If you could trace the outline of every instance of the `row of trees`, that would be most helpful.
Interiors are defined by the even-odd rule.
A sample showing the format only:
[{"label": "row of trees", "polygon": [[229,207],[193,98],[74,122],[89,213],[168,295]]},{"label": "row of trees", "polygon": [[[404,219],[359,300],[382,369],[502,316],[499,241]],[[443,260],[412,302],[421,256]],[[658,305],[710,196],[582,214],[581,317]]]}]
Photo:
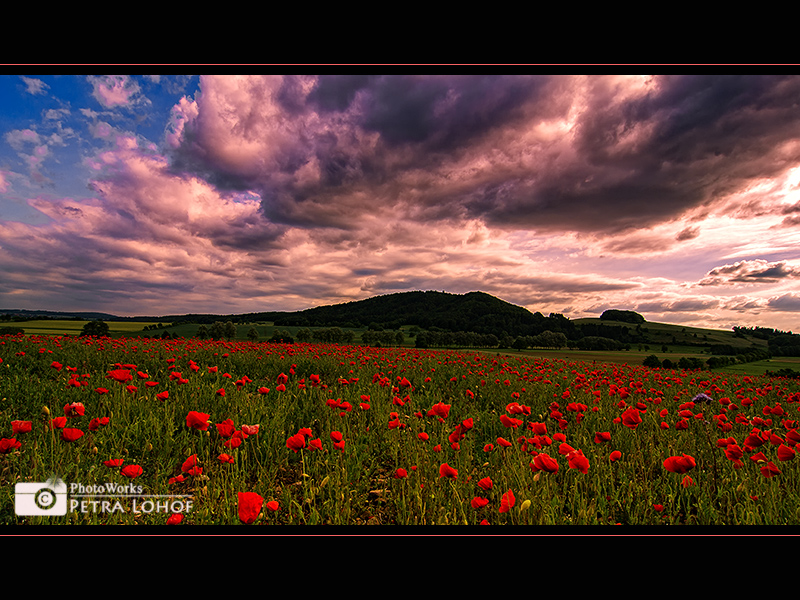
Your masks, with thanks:
[{"label": "row of trees", "polygon": [[734,327],[733,330],[738,337],[743,337],[749,335],[767,341],[770,353],[774,356],[789,356],[793,357],[800,356],[800,334],[795,334],[790,331],[784,331],[771,328],[759,327]]},{"label": "row of trees", "polygon": [[445,347],[470,347],[493,348],[498,346],[501,342],[495,334],[482,334],[474,332],[470,332],[460,331],[456,332],[446,331],[420,331],[416,336],[416,348]]},{"label": "row of trees", "polygon": [[203,324],[199,326],[196,335],[200,339],[213,339],[217,340],[226,339],[230,340],[236,338],[237,329],[236,325],[231,321],[223,322],[217,321],[209,326]]},{"label": "row of trees", "polygon": [[299,330],[296,335],[297,340],[303,342],[310,342],[350,344],[355,340],[355,333],[351,330],[344,330],[338,327],[322,328],[312,330],[308,328],[304,328]]},{"label": "row of trees", "polygon": [[363,332],[361,338],[363,344],[371,346],[379,346],[383,347],[390,346],[401,346],[405,341],[405,337],[402,331],[393,331],[391,330],[375,331],[368,330]]},{"label": "row of trees", "polygon": [[759,361],[769,359],[772,355],[768,350],[762,349],[751,349],[749,352],[730,355],[723,355],[719,354],[713,355],[705,361],[697,357],[684,357],[674,362],[667,358],[662,361],[655,355],[649,355],[644,360],[643,365],[652,368],[666,368],[697,369],[705,367],[711,369],[723,367],[736,364]]},{"label": "row of trees", "polygon": [[644,359],[643,365],[652,368],[661,368],[670,369],[675,368],[691,370],[704,368],[705,364],[702,359],[695,357],[681,357],[678,361],[673,361],[667,358],[662,361],[655,355],[650,355]]}]

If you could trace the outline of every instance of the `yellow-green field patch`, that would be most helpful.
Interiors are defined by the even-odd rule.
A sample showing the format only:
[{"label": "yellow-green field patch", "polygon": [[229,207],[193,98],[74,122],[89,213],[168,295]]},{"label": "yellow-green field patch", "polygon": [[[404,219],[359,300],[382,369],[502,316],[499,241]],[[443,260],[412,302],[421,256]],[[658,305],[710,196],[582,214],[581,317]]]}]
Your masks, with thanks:
[{"label": "yellow-green field patch", "polygon": [[[84,320],[70,320],[43,319],[29,321],[15,322],[10,325],[22,328],[26,335],[79,335],[85,324],[90,321]],[[142,331],[145,326],[158,324],[154,322],[111,321],[106,321],[109,327],[109,333],[126,333]]]}]

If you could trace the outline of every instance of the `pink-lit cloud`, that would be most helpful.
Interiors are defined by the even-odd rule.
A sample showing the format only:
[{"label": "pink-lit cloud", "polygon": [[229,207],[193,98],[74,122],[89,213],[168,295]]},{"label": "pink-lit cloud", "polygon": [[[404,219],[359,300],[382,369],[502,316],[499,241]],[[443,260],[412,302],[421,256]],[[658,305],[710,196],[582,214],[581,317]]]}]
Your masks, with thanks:
[{"label": "pink-lit cloud", "polygon": [[105,108],[115,108],[121,106],[128,106],[132,104],[141,102],[143,99],[140,95],[140,87],[132,78],[126,75],[120,75],[118,76],[90,76],[88,79],[93,87],[93,95],[98,102]]},{"label": "pink-lit cloud", "polygon": [[740,261],[733,264],[717,267],[708,272],[705,278],[700,281],[698,285],[721,285],[742,283],[749,284],[775,283],[787,279],[800,280],[800,266],[791,266],[787,261],[771,262],[759,259],[748,261]]}]

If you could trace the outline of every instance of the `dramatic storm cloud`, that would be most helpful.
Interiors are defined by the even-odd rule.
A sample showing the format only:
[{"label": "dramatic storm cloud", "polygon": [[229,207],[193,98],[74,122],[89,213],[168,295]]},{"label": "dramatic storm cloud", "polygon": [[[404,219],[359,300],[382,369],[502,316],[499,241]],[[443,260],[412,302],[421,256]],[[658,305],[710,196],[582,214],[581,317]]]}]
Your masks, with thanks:
[{"label": "dramatic storm cloud", "polygon": [[760,324],[797,330],[800,223],[800,121],[796,109],[800,77],[775,75],[544,75],[531,68],[531,75],[364,75],[72,76],[4,75],[0,164],[0,308],[96,309],[121,314],[219,313],[298,309],[408,290],[483,291],[543,313],[558,312],[570,317],[595,316],[607,308],[637,309],[649,319],[719,327]]}]

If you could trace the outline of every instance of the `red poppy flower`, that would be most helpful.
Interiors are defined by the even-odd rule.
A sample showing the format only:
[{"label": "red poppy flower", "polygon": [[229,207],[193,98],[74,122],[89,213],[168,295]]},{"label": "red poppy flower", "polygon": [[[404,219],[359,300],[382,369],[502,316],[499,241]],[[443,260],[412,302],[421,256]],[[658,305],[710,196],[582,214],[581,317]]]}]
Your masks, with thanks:
[{"label": "red poppy flower", "polygon": [[245,524],[252,524],[258,517],[263,506],[264,500],[259,494],[252,492],[238,492],[238,515],[241,522]]},{"label": "red poppy flower", "polygon": [[515,497],[512,490],[509,489],[507,492],[502,495],[501,502],[501,506],[499,510],[500,513],[504,513],[509,511],[515,504]]},{"label": "red poppy flower", "polygon": [[249,425],[243,424],[241,427],[241,431],[248,435],[257,435],[259,431],[260,425],[256,424],[257,425]]},{"label": "red poppy flower", "polygon": [[66,424],[66,417],[57,417],[52,419],[50,423],[50,429],[62,429]]},{"label": "red poppy flower", "polygon": [[[786,432],[786,440],[793,445],[797,445],[800,444],[800,431],[799,433],[795,427]],[[786,425],[788,428],[790,425],[788,421],[787,420]]]},{"label": "red poppy flower", "polygon": [[684,474],[696,466],[695,459],[688,455],[684,454],[681,456],[673,456],[666,459],[663,463],[664,468],[673,473]]},{"label": "red poppy flower", "polygon": [[144,472],[141,466],[133,464],[125,466],[120,470],[121,474],[132,479],[139,476]]},{"label": "red poppy flower", "polygon": [[286,443],[286,447],[292,450],[296,453],[301,449],[305,447],[306,443],[306,438],[302,433],[298,433],[288,438]]},{"label": "red poppy flower", "polygon": [[176,525],[181,523],[184,519],[184,515],[181,513],[174,513],[167,519],[166,524],[169,525]]},{"label": "red poppy flower", "polygon": [[12,422],[12,434],[29,433],[32,429],[32,421],[23,421],[17,420]]},{"label": "red poppy flower", "polygon": [[223,453],[217,457],[220,462],[225,463],[233,464],[234,462],[234,458],[227,454]]},{"label": "red poppy flower", "polygon": [[182,472],[187,473],[194,467],[198,465],[198,461],[197,454],[193,454],[187,458],[184,462],[181,467]]},{"label": "red poppy flower", "polygon": [[779,461],[785,461],[793,459],[796,455],[796,451],[792,448],[782,443],[778,446],[777,455]]},{"label": "red poppy flower", "polygon": [[575,449],[569,445],[564,442],[559,445],[558,451],[560,455],[566,456],[570,454],[575,451]]},{"label": "red poppy flower", "polygon": [[106,377],[114,380],[120,383],[125,384],[132,380],[133,378],[129,370],[125,369],[116,369],[108,372]]},{"label": "red poppy flower", "polygon": [[732,461],[740,460],[743,456],[743,451],[737,444],[733,443],[727,445],[725,449],[725,454],[728,459]]},{"label": "red poppy flower", "polygon": [[447,463],[443,463],[440,467],[439,474],[440,472],[440,478],[446,478],[457,479],[458,473],[456,469],[452,467],[450,467]]},{"label": "red poppy flower", "polygon": [[512,446],[511,442],[510,442],[505,439],[501,437],[498,437],[496,441],[499,446],[506,447],[510,447]]},{"label": "red poppy flower", "polygon": [[635,408],[630,408],[622,413],[621,417],[623,425],[631,429],[635,429],[638,425],[642,423],[641,415],[639,410]]},{"label": "red poppy flower", "polygon": [[125,459],[111,459],[103,462],[104,465],[110,468],[115,468],[119,467],[123,464],[124,460]]},{"label": "red poppy flower", "polygon": [[167,398],[168,400],[169,394],[166,390],[156,394],[156,398],[160,401],[164,402]]},{"label": "red poppy flower", "polygon": [[588,473],[589,463],[587,458],[583,454],[580,450],[576,450],[576,451],[569,455],[569,466],[570,468],[579,470],[581,473],[586,474]]},{"label": "red poppy flower", "polygon": [[406,478],[408,475],[406,469],[402,468],[398,468],[395,472],[393,476],[393,477],[398,479],[402,478]]},{"label": "red poppy flower", "polygon": [[611,438],[610,432],[599,432],[595,434],[594,443],[599,443],[610,442]]},{"label": "red poppy flower", "polygon": [[508,428],[516,428],[522,424],[522,420],[509,417],[505,414],[500,415],[500,420],[503,425]]},{"label": "red poppy flower", "polygon": [[545,423],[536,422],[532,422],[528,424],[528,428],[532,430],[535,435],[547,435],[547,427]]},{"label": "red poppy flower", "polygon": [[21,443],[14,438],[2,438],[0,441],[0,454],[6,454],[11,452],[11,451],[21,447]]},{"label": "red poppy flower", "polygon": [[760,469],[763,476],[769,478],[773,477],[781,473],[781,472],[773,462],[769,461],[766,465],[763,465]]},{"label": "red poppy flower", "polygon": [[451,405],[447,405],[442,402],[436,404],[428,411],[427,416],[436,416],[440,418],[445,418],[448,416]]},{"label": "red poppy flower", "polygon": [[268,509],[274,512],[278,510],[279,510],[279,503],[274,500],[269,502],[266,505]]},{"label": "red poppy flower", "polygon": [[216,391],[216,395],[223,397],[225,396],[225,392],[224,388],[221,388]]},{"label": "red poppy flower", "polygon": [[489,503],[488,499],[480,497],[474,497],[471,502],[471,507],[477,510],[485,506]]},{"label": "red poppy flower", "polygon": [[75,441],[84,435],[84,432],[79,429],[71,428],[65,428],[61,430],[61,434],[60,436],[62,440],[69,442]]},{"label": "red poppy flower", "polygon": [[333,431],[330,433],[330,437],[333,442],[339,442],[341,441],[343,437],[341,432],[337,431]]},{"label": "red poppy flower", "polygon": [[206,431],[208,428],[210,415],[208,414],[195,411],[191,411],[187,414],[186,421],[187,427],[202,431]]},{"label": "red poppy flower", "polygon": [[85,413],[85,408],[83,404],[79,402],[74,402],[64,406],[64,412],[65,416],[70,417],[83,416]]},{"label": "red poppy flower", "polygon": [[321,450],[322,448],[322,443],[321,439],[317,438],[315,439],[309,440],[309,448],[312,450]]},{"label": "red poppy flower", "polygon": [[620,451],[616,450],[610,454],[609,458],[611,462],[614,462],[622,458],[622,455]]},{"label": "red poppy flower", "polygon": [[109,421],[108,417],[104,417],[98,418],[96,417],[89,422],[89,431],[96,431],[102,427],[108,425],[108,421]]},{"label": "red poppy flower", "polygon": [[686,488],[695,486],[695,482],[693,480],[689,475],[685,475],[682,480],[681,483],[682,487]]},{"label": "red poppy flower", "polygon": [[493,483],[490,477],[484,477],[484,478],[478,481],[478,486],[487,491],[491,490],[493,486]]},{"label": "red poppy flower", "polygon": [[544,471],[550,473],[558,472],[558,464],[556,460],[544,453],[539,453],[534,458],[530,466],[535,471]]},{"label": "red poppy flower", "polygon": [[216,424],[216,428],[220,436],[226,438],[230,438],[236,430],[233,420],[229,418],[224,421],[220,423]]}]

